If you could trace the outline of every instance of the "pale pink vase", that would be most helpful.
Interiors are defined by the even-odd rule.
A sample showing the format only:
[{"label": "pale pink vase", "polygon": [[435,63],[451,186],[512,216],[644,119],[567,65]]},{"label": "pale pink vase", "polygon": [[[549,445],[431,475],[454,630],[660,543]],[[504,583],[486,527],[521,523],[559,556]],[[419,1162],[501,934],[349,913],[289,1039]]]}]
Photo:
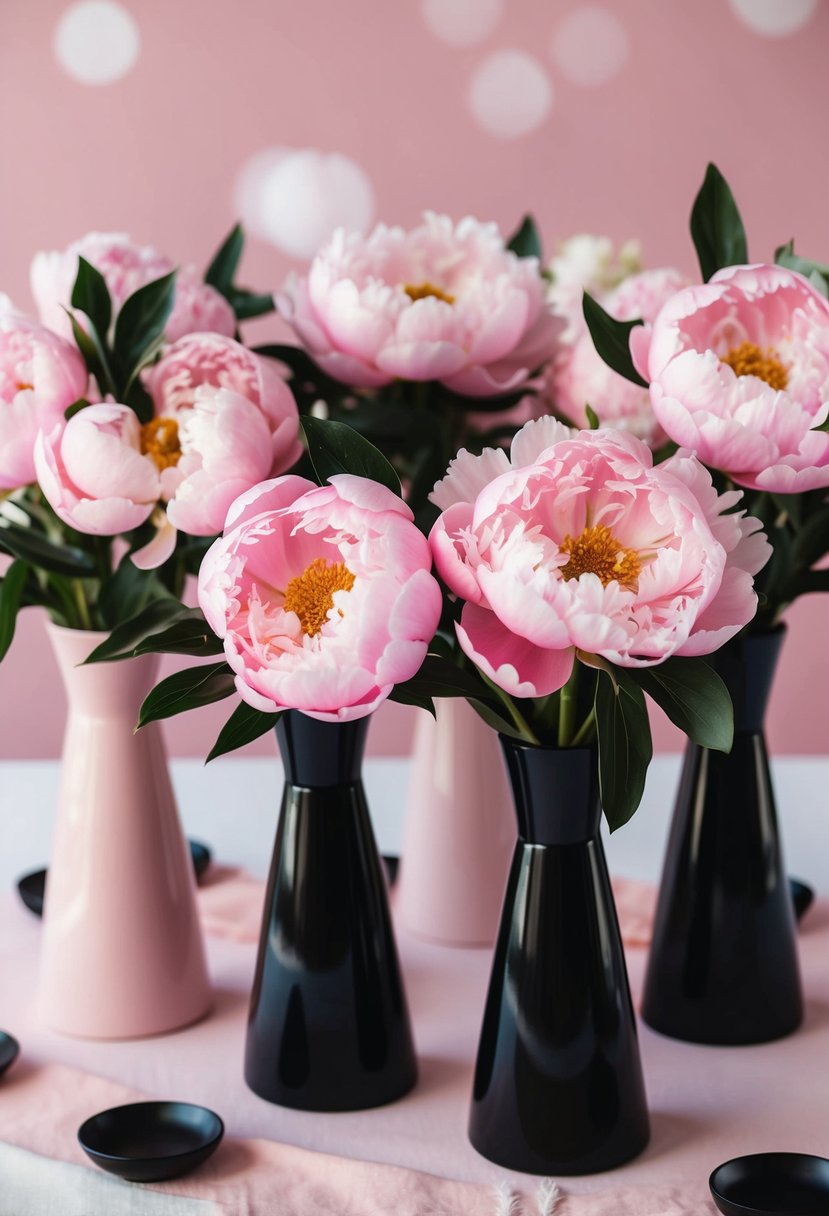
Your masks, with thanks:
[{"label": "pale pink vase", "polygon": [[491,946],[496,938],[506,881],[516,837],[515,815],[504,763],[496,733],[461,699],[436,700],[436,720],[427,713],[420,713],[416,729],[407,802],[404,845],[394,905],[401,924],[416,935],[447,946]]},{"label": "pale pink vase", "polygon": [[47,626],[70,702],[64,742],[61,785],[44,909],[39,1001],[41,1018],[47,1025],[66,1034],[92,1038],[128,1038],[161,1033],[192,1023],[208,1012],[211,996],[195,899],[194,873],[186,840],[182,834],[159,727],[156,723],[134,733],[140,704],[153,685],[157,667],[157,656],[86,666],[78,666],[106,635]]}]

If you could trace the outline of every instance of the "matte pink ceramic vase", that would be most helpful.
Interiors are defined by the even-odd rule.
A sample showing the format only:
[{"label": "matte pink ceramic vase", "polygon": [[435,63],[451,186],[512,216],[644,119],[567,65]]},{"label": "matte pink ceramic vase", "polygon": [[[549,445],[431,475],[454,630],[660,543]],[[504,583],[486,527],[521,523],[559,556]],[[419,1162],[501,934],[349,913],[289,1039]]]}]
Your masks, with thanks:
[{"label": "matte pink ceramic vase", "polygon": [[53,1029],[74,1036],[105,1039],[155,1035],[192,1023],[209,1010],[211,998],[196,903],[193,867],[179,821],[161,734],[156,723],[134,733],[140,705],[155,680],[157,657],[149,656],[115,663],[78,666],[106,635],[47,626],[69,699],[58,809],[44,907],[39,1006],[42,1020]]},{"label": "matte pink ceramic vase", "polygon": [[405,837],[395,902],[400,924],[416,935],[446,946],[490,946],[495,942],[515,838],[513,805],[502,755],[491,730],[462,699],[436,700],[437,719],[426,713],[418,715],[406,812]]}]

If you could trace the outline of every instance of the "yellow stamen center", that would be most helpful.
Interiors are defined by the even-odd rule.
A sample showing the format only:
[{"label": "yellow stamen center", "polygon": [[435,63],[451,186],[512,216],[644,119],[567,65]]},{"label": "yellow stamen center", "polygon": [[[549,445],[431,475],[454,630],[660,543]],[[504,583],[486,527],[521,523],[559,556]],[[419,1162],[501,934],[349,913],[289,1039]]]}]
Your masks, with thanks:
[{"label": "yellow stamen center", "polygon": [[33,384],[25,382],[20,381],[16,383],[16,391],[24,391],[33,389]]},{"label": "yellow stamen center", "polygon": [[301,574],[289,581],[285,592],[284,611],[295,613],[299,619],[303,633],[313,637],[320,631],[334,605],[333,596],[337,590],[351,591],[356,578],[343,562],[328,564],[324,557],[318,557],[311,562]]},{"label": "yellow stamen center", "polygon": [[721,361],[729,366],[739,376],[751,375],[760,378],[774,389],[780,391],[787,387],[788,379],[788,370],[781,361],[773,347],[763,350],[754,343],[744,341],[721,357]]},{"label": "yellow stamen center", "polygon": [[604,525],[587,526],[575,540],[568,534],[561,543],[560,551],[569,555],[569,560],[561,569],[562,577],[566,579],[577,578],[585,573],[594,573],[605,587],[615,579],[620,585],[635,590],[641,568],[641,561],[636,551],[622,547],[609,528]]},{"label": "yellow stamen center", "polygon": [[411,284],[404,284],[404,290],[411,300],[414,302],[427,298],[432,297],[447,303],[451,305],[455,303],[456,296],[446,292],[441,288],[427,281],[417,285]]},{"label": "yellow stamen center", "polygon": [[160,471],[177,465],[182,454],[177,422],[174,418],[162,417],[153,419],[141,427],[141,451],[152,459]]}]

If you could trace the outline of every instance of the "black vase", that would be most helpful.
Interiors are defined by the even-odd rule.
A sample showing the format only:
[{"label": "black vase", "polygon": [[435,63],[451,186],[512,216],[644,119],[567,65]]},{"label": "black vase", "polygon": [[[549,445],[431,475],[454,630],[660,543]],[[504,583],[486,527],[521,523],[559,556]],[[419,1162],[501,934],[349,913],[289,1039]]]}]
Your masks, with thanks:
[{"label": "black vase", "polygon": [[649,1125],[634,1016],[616,915],[599,832],[600,814],[596,754],[593,748],[561,749],[526,746],[501,737],[516,805],[519,833],[509,877],[478,1050],[469,1131],[472,1146],[497,1164],[525,1172],[552,1175],[592,1173],[616,1167],[641,1153],[649,1138]]},{"label": "black vase", "polygon": [[405,1094],[416,1082],[416,1064],[404,990],[388,906],[386,885],[373,834],[361,778],[361,766],[369,718],[346,723],[326,723],[293,711],[284,714],[275,728],[285,770],[285,784],[266,898],[246,1039],[245,1080],[251,1089],[266,1100],[293,1108],[320,1111],[356,1110],[385,1104]]},{"label": "black vase", "polygon": [[691,743],[687,745],[664,866],[643,999],[643,1019],[655,1030],[680,1040],[732,1046],[770,1041],[794,1031],[802,1021],[803,1007],[792,902],[784,867],[763,727],[765,711],[785,630],[735,638],[710,660],[728,685],[735,711],[735,738],[731,754],[710,751]]}]

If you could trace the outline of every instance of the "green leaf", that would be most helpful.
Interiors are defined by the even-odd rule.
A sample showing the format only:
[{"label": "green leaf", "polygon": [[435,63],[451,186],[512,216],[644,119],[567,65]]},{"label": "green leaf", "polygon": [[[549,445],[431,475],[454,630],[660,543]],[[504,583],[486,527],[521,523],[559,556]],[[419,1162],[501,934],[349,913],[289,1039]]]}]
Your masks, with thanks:
[{"label": "green leaf", "polygon": [[77,273],[70,300],[72,306],[79,309],[85,313],[96,331],[100,341],[105,342],[112,317],[112,305],[109,291],[104,278],[99,271],[84,258],[79,256]]},{"label": "green leaf", "polygon": [[697,253],[703,280],[707,282],[716,272],[724,267],[747,263],[749,259],[745,229],[734,197],[725,179],[715,165],[709,163],[703,183],[694,202],[690,219],[691,234]]},{"label": "green leaf", "polygon": [[396,703],[422,709],[430,713],[432,717],[437,718],[434,703],[431,698],[421,696],[415,691],[409,690],[405,684],[401,684],[393,689],[388,699]]},{"label": "green leaf", "polygon": [[0,526],[0,550],[22,560],[39,569],[75,578],[96,576],[96,567],[90,556],[82,550],[72,546],[57,544],[33,529],[3,522]]},{"label": "green leaf", "polygon": [[399,477],[380,451],[345,423],[326,421],[309,416],[302,419],[302,425],[307,441],[309,454],[318,477],[322,485],[333,475],[347,473],[371,479],[385,486],[398,496],[402,493]]},{"label": "green leaf", "polygon": [[30,572],[29,564],[16,559],[9,566],[0,583],[0,661],[5,657],[13,640],[18,612],[22,604],[24,591]]},{"label": "green leaf", "polygon": [[141,287],[125,301],[116,319],[114,341],[114,353],[123,384],[129,385],[141,368],[157,350],[174,303],[176,271],[172,272]]},{"label": "green leaf", "polygon": [[207,757],[205,763],[244,746],[267,733],[273,728],[282,716],[282,712],[266,713],[255,709],[242,700],[225,724]]},{"label": "green leaf", "polygon": [[138,727],[143,727],[150,722],[168,718],[189,710],[207,705],[230,696],[236,691],[233,672],[225,662],[191,668],[175,673],[159,683],[148,695],[141,706]]},{"label": "green leaf", "polygon": [[223,643],[208,626],[199,608],[184,609],[184,613],[179,619],[172,622],[167,628],[137,644],[134,652],[135,656],[148,653],[167,653],[185,655],[193,657],[208,657],[223,653]]},{"label": "green leaf", "polygon": [[583,313],[595,347],[600,356],[610,368],[635,384],[647,388],[647,383],[635,368],[630,351],[629,337],[632,330],[643,323],[641,319],[619,321],[608,314],[586,291],[583,296]]},{"label": "green leaf", "polygon": [[521,258],[534,257],[541,260],[542,256],[542,245],[538,230],[532,215],[526,213],[519,227],[507,243],[506,248]]},{"label": "green leaf", "polygon": [[67,308],[66,312],[69,317],[75,342],[84,360],[88,373],[94,376],[102,392],[114,392],[114,383],[106,354],[98,341],[91,336],[82,328],[73,314]]},{"label": "green leaf", "polygon": [[129,555],[125,555],[114,573],[102,583],[98,599],[98,607],[105,627],[111,629],[125,622],[130,623],[150,602],[161,599],[171,602],[180,608],[179,602],[171,597],[155,571],[140,570],[131,559]]},{"label": "green leaf", "polygon": [[829,288],[829,265],[823,264],[815,260],[801,257],[794,252],[794,240],[790,241],[776,249],[774,259],[775,263],[800,273],[810,280],[823,295],[827,295]]},{"label": "green leaf", "polygon": [[699,658],[683,658],[669,658],[664,663],[650,667],[627,669],[626,673],[662,708],[670,720],[694,742],[703,747],[724,752],[730,751],[733,741],[733,709],[726,685],[712,667]]},{"label": "green leaf", "polygon": [[491,704],[474,699],[470,699],[469,704],[486,724],[496,731],[525,744],[527,740],[510,719],[493,709]]},{"label": "green leaf", "polygon": [[590,403],[585,403],[585,412],[588,422],[590,430],[597,430],[600,426],[600,421],[598,416],[589,404]]},{"label": "green leaf", "polygon": [[793,560],[800,566],[809,567],[822,558],[829,550],[829,507],[822,507],[813,513],[797,532],[794,541],[792,553]]},{"label": "green leaf", "polygon": [[89,663],[115,661],[134,657],[137,647],[153,638],[192,610],[184,608],[176,598],[169,597],[154,599],[132,617],[113,629],[109,636],[92,651],[84,662]]},{"label": "green leaf", "polygon": [[259,293],[233,286],[227,297],[235,313],[237,320],[241,321],[265,315],[275,311],[274,295],[266,293]]},{"label": "green leaf", "polygon": [[70,420],[76,414],[87,408],[91,403],[85,398],[79,398],[66,407],[64,413],[64,417],[66,421]]},{"label": "green leaf", "polygon": [[611,831],[615,831],[630,819],[640,803],[652,754],[650,728],[644,694],[626,671],[614,667],[613,673],[601,670],[596,687],[595,706],[599,753],[599,777],[602,806]]},{"label": "green leaf", "polygon": [[229,300],[232,287],[244,247],[245,238],[241,225],[237,223],[225,239],[211,261],[205,275],[205,282],[216,289]]},{"label": "green leaf", "polygon": [[478,674],[460,667],[450,659],[434,653],[428,653],[414,677],[396,686],[395,692],[402,691],[407,694],[415,694],[422,699],[443,698],[473,698],[498,708],[500,701],[490,694],[486,686]]}]

